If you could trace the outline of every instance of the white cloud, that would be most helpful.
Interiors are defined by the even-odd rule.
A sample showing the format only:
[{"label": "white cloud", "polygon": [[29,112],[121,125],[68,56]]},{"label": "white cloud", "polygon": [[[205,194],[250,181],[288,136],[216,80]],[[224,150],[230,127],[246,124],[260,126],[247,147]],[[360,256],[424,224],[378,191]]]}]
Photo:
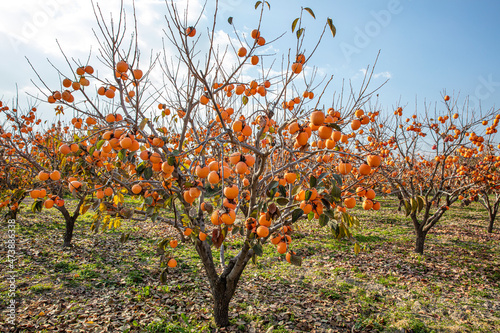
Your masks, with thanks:
[{"label": "white cloud", "polygon": [[[383,72],[375,73],[374,72],[372,78],[374,79],[378,79],[380,78],[385,79],[389,79],[393,76],[392,75],[390,72],[386,71]],[[364,77],[367,73],[367,69],[363,68],[362,67],[351,79],[353,80],[358,79]]]}]

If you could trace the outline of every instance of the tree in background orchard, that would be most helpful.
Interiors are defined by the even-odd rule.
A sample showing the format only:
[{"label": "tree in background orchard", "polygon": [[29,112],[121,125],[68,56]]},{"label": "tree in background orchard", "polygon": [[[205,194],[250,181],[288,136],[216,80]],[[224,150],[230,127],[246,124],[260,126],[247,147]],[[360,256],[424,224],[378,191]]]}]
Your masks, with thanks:
[{"label": "tree in background orchard", "polygon": [[[77,138],[70,130],[70,126],[63,126],[60,121],[45,128],[38,116],[37,107],[31,107],[26,110],[18,107],[14,108],[2,106],[1,111],[6,121],[0,129],[0,146],[5,153],[0,159],[0,164],[4,172],[1,179],[6,185],[2,187],[2,194],[6,199],[1,203],[1,207],[10,206],[10,215],[15,216],[19,208],[21,201],[29,195],[34,200],[30,208],[35,212],[40,212],[44,209],[57,209],[63,217],[65,222],[65,230],[63,242],[64,247],[71,246],[74,226],[76,221],[80,214],[85,212],[88,207],[84,205],[95,190],[81,183],[76,177],[95,180],[98,176],[86,162],[84,158],[85,142],[73,142],[68,145],[61,143],[68,140],[72,141]],[[77,204],[73,211],[64,203],[63,196],[71,192],[77,199]],[[56,115],[64,113],[63,106],[59,105],[55,110]],[[81,127],[75,118],[72,126]]]},{"label": "tree in background orchard", "polygon": [[[107,66],[108,74],[96,74],[88,63],[68,63],[74,71],[62,74],[61,86],[56,89],[42,79],[43,87],[39,87],[48,102],[75,113],[70,130],[72,137],[65,137],[56,149],[77,167],[78,174],[73,181],[63,176],[74,194],[94,209],[93,227],[117,224],[120,218],[163,223],[177,229],[182,239],[189,237],[203,263],[213,296],[215,321],[218,326],[228,326],[229,305],[243,271],[250,260],[256,261],[263,253],[263,246],[270,242],[290,263],[300,265],[302,259],[292,249],[293,224],[303,219],[318,220],[320,226],[329,225],[337,237],[352,236],[351,228],[360,223],[348,211],[356,206],[356,198],[363,198],[363,209],[380,209],[371,179],[377,174],[382,161],[379,149],[363,148],[368,143],[367,134],[372,132],[378,113],[365,113],[362,109],[373,93],[367,90],[373,71],[367,75],[359,92],[350,91],[335,103],[322,95],[332,79],[327,80],[321,93],[314,93],[313,75],[303,73],[314,51],[307,55],[303,51],[305,13],[314,19],[316,14],[309,8],[303,8],[299,17],[291,22],[295,45],[277,71],[266,52],[268,44],[260,29],[270,5],[266,2],[259,2],[254,6],[260,15],[255,29],[248,35],[240,35],[235,27],[225,49],[214,42],[218,24],[217,12],[209,29],[182,20],[175,4],[167,4],[166,37],[176,53],[176,58],[158,57],[145,69],[141,67],[136,30],[128,45],[124,26],[125,18],[121,12],[118,26],[108,27],[98,9],[96,13],[101,32],[99,60]],[[166,239],[158,243],[166,267],[176,267],[172,248],[177,247],[177,240]],[[136,196],[142,203],[141,208],[129,209],[123,206],[124,193]],[[329,17],[315,45],[321,42],[326,32],[336,33],[332,21]],[[163,83],[154,81],[155,68],[160,69]],[[239,252],[223,252],[229,243]],[[213,258],[211,246],[219,249],[219,258]],[[331,107],[318,107],[324,99]],[[163,271],[161,278],[166,280],[168,268]]]},{"label": "tree in background orchard", "polygon": [[385,126],[380,127],[376,137],[378,144],[388,147],[387,166],[381,171],[390,187],[401,194],[406,213],[412,220],[416,232],[415,252],[423,253],[426,236],[452,204],[467,194],[478,190],[481,181],[469,172],[471,165],[475,163],[471,158],[485,149],[484,139],[480,134],[483,126],[498,112],[492,109],[484,114],[470,110],[466,103],[461,107],[445,95],[445,111],[431,111],[427,106],[424,113],[404,117],[402,108],[396,109],[393,120],[385,122]]},{"label": "tree in background orchard", "polygon": [[[467,177],[469,181],[478,184],[461,197],[464,205],[468,205],[474,201],[478,201],[484,206],[488,213],[488,224],[487,229],[488,233],[492,233],[495,219],[500,208],[500,184],[499,179],[500,155],[498,152],[499,147],[493,144],[494,135],[497,131],[496,127],[498,126],[500,115],[496,115],[491,125],[486,128],[485,134],[481,140],[475,140],[481,145],[470,147],[464,147],[460,148],[460,153],[469,157],[469,162],[463,164],[461,173]],[[490,125],[486,120],[483,123],[484,126]]]}]

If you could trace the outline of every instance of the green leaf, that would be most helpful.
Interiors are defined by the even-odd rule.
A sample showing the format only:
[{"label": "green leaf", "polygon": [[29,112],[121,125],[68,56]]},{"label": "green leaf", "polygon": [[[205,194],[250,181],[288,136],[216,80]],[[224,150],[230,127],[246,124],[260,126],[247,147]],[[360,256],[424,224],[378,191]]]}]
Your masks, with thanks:
[{"label": "green leaf", "polygon": [[35,201],[34,201],[31,207],[31,209],[33,213],[40,212],[42,211],[43,202],[39,200]]},{"label": "green leaf", "polygon": [[297,37],[297,39],[299,39],[304,31],[304,28],[299,28],[301,29],[298,29],[296,33]]},{"label": "green leaf", "polygon": [[332,176],[335,180],[337,184],[339,187],[342,186],[342,177],[340,175],[336,174],[332,174]]},{"label": "green leaf", "polygon": [[340,202],[341,198],[340,195],[342,192],[342,190],[338,186],[334,184],[330,190],[330,197],[331,201]]},{"label": "green leaf", "polygon": [[279,193],[280,191],[281,196],[285,197],[287,196],[286,189],[283,185],[279,185],[278,188]]},{"label": "green leaf", "polygon": [[155,223],[157,219],[159,214],[157,213],[155,213],[151,215],[151,222]]},{"label": "green leaf", "polygon": [[165,202],[166,206],[171,207],[169,208],[173,209],[172,203],[174,196],[168,196],[170,197],[166,198]]},{"label": "green leaf", "polygon": [[305,192],[305,200],[307,201],[311,198],[312,194],[312,191],[308,190]]},{"label": "green leaf", "polygon": [[292,218],[291,223],[293,223],[297,221],[304,213],[304,211],[302,209],[298,208],[292,212]]},{"label": "green leaf", "polygon": [[255,255],[258,256],[262,256],[263,254],[263,248],[261,243],[259,242],[257,242],[252,248],[254,252]]},{"label": "green leaf", "polygon": [[329,220],[329,217],[325,214],[321,214],[319,218],[319,225],[322,227],[326,226]]},{"label": "green leaf", "polygon": [[279,198],[275,201],[279,204],[278,205],[282,206],[286,206],[289,202],[290,201],[286,198],[283,198],[281,197]]},{"label": "green leaf", "polygon": [[272,181],[269,185],[269,190],[271,190],[277,187],[278,187],[279,183],[278,181]]},{"label": "green leaf", "polygon": [[126,156],[127,149],[121,149],[118,154],[118,158],[122,161],[124,161]]},{"label": "green leaf", "polygon": [[154,197],[150,196],[146,198],[145,197],[144,203],[147,205],[151,205],[153,202],[153,198]]},{"label": "green leaf", "polygon": [[228,23],[232,25],[233,23],[233,17],[229,17],[228,19]]},{"label": "green leaf", "polygon": [[243,96],[242,99],[243,106],[244,104],[245,106],[248,102],[248,97],[247,96]]},{"label": "green leaf", "polygon": [[152,167],[147,167],[144,171],[144,177],[146,180],[151,178],[153,176],[153,172]]},{"label": "green leaf", "polygon": [[330,209],[326,210],[325,214],[327,214],[331,219],[335,219],[335,211]]},{"label": "green leaf", "polygon": [[296,185],[292,190],[291,194],[294,195],[296,195],[300,189],[301,187],[301,185]]},{"label": "green leaf", "polygon": [[174,156],[170,156],[167,158],[167,162],[170,166],[174,166],[175,164],[175,158]]},{"label": "green leaf", "polygon": [[312,212],[310,212],[307,217],[308,217],[308,220],[311,221],[314,217],[314,213]]},{"label": "green leaf", "polygon": [[292,33],[294,32],[297,24],[299,20],[299,18],[296,18],[292,23],[291,29],[292,27]]},{"label": "green leaf", "polygon": [[142,162],[138,165],[136,169],[137,175],[138,176],[140,176],[144,171],[148,165],[149,164],[145,161]]},{"label": "green leaf", "polygon": [[238,226],[233,226],[233,228],[231,232],[232,235],[234,235],[239,232],[240,227]]},{"label": "green leaf", "polygon": [[305,10],[315,19],[316,19],[315,15],[311,8],[307,7],[305,7],[304,10]]},{"label": "green leaf", "polygon": [[321,184],[321,181],[329,174],[326,172],[321,174],[320,174],[317,179],[317,184]]},{"label": "green leaf", "polygon": [[330,210],[331,208],[331,204],[327,199],[323,197],[322,199],[321,197],[321,202],[323,203],[324,207],[326,210]]},{"label": "green leaf", "polygon": [[[341,131],[341,129],[338,124],[334,123],[331,123],[327,125],[333,129],[338,130],[336,131]],[[334,148],[338,148],[337,146]]]},{"label": "green leaf", "polygon": [[311,175],[309,181],[310,188],[312,188],[316,187],[317,183],[317,178],[315,176]]},{"label": "green leaf", "polygon": [[256,218],[258,215],[258,210],[253,210],[249,216],[250,217]]},{"label": "green leaf", "polygon": [[333,37],[337,36],[336,35],[336,28],[333,24],[333,22],[331,18],[327,18],[327,23],[331,31]]}]

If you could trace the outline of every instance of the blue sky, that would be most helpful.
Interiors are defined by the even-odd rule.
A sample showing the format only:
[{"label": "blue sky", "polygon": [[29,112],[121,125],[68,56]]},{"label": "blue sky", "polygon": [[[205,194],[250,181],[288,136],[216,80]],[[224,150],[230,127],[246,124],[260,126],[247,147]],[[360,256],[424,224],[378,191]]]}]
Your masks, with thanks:
[{"label": "blue sky", "polygon": [[[327,17],[331,17],[337,28],[337,35],[334,39],[328,34],[309,64],[317,66],[321,73],[335,76],[333,88],[338,90],[342,79],[351,79],[355,86],[362,78],[362,70],[373,63],[379,50],[381,51],[372,88],[389,78],[389,82],[379,91],[382,108],[388,109],[407,104],[413,108],[415,101],[440,102],[443,89],[450,95],[470,96],[472,105],[482,104],[483,109],[500,105],[500,22],[497,17],[500,12],[500,3],[493,1],[418,1],[414,0],[366,1],[270,1],[271,10],[264,19],[262,32],[268,40],[282,32],[288,32],[283,39],[273,44],[274,49],[286,53],[294,38],[290,31],[291,23],[303,5],[312,8],[316,14],[316,21],[305,14],[306,35],[313,39],[321,29]],[[5,1],[0,4],[0,11],[8,14],[0,25],[0,42],[2,49],[0,96],[5,100],[13,97],[16,82],[20,91],[36,92],[29,81],[36,78],[23,56],[28,57],[51,82],[56,83],[57,77],[46,61],[48,57],[58,66],[65,66],[54,41],[57,37],[69,56],[86,60],[91,44],[96,44],[90,29],[95,25],[89,1],[50,0],[20,0],[14,3]],[[146,52],[160,47],[162,16],[166,12],[164,2],[159,0],[136,0],[140,21],[141,45]],[[255,26],[257,12],[253,8],[253,1],[239,0],[221,0],[219,29],[231,32],[227,17],[232,16],[238,31],[250,32]],[[119,0],[100,1],[105,11],[115,11]],[[196,11],[201,8],[199,1],[191,1],[190,6]],[[200,27],[206,25],[210,19],[209,15],[200,21]],[[313,46],[306,44],[306,54]],[[214,4],[209,0],[209,8]],[[127,5],[132,1],[124,0]]]}]

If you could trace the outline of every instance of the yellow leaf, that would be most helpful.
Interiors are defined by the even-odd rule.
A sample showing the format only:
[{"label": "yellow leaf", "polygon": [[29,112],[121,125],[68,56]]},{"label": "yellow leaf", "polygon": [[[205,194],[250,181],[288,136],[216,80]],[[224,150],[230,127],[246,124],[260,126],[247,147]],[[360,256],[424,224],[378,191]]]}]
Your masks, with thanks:
[{"label": "yellow leaf", "polygon": [[82,205],[80,208],[80,214],[82,214],[82,215],[86,213],[90,207],[90,205]]},{"label": "yellow leaf", "polygon": [[105,204],[103,203],[102,202],[99,206],[99,210],[102,212],[106,211],[106,209],[107,209]]},{"label": "yellow leaf", "polygon": [[361,250],[361,249],[358,243],[355,243],[354,247],[354,251],[357,256],[360,252]]},{"label": "yellow leaf", "polygon": [[144,118],[141,122],[139,126],[140,129],[143,130],[144,130],[145,126],[149,120],[148,118]]},{"label": "yellow leaf", "polygon": [[124,203],[124,198],[123,194],[119,193],[115,195],[113,199],[114,203],[117,205],[121,203]]}]

